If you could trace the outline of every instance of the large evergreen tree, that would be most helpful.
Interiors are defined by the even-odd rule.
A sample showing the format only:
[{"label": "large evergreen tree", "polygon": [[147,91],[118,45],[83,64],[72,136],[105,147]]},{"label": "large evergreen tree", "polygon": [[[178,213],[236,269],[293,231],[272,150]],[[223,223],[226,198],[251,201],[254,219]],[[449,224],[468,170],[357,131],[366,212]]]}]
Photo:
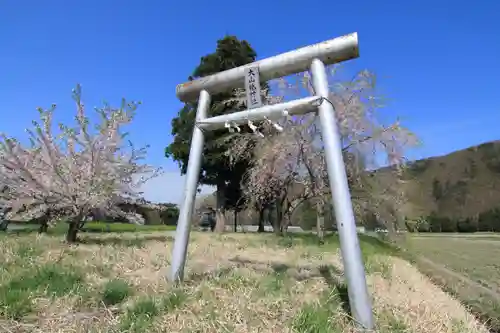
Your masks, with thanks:
[{"label": "large evergreen tree", "polygon": [[[226,189],[240,183],[244,173],[247,168],[248,161],[240,161],[235,165],[231,163],[226,153],[227,149],[231,144],[231,140],[220,139],[228,135],[227,130],[219,130],[205,133],[205,142],[202,165],[200,176],[200,184],[217,186],[217,225],[216,230],[222,231],[225,226]],[[256,53],[247,41],[241,40],[234,36],[227,36],[217,41],[215,52],[202,57],[200,63],[189,78],[191,80],[241,66],[255,61]],[[176,117],[172,121],[172,134],[175,140],[165,149],[165,155],[178,162],[182,174],[186,174],[192,134],[196,114],[197,102],[185,104]],[[230,100],[235,92],[232,90],[212,96],[212,104],[207,116],[211,117],[231,112],[235,110],[245,110],[245,105]]]}]

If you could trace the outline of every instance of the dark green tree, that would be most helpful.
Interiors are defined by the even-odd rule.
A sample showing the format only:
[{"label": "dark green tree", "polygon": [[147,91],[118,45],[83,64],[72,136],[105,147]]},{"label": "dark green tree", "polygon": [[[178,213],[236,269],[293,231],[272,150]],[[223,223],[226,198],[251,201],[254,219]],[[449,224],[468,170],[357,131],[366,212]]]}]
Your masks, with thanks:
[{"label": "dark green tree", "polygon": [[452,233],[453,231],[453,233],[458,231],[458,223],[456,219],[447,217],[446,218],[445,216],[440,218],[441,226],[441,232]]},{"label": "dark green tree", "polygon": [[163,224],[170,225],[176,225],[179,215],[179,209],[177,205],[175,204],[169,203],[159,204],[163,208],[160,214],[161,218]]},{"label": "dark green tree", "polygon": [[457,231],[460,232],[466,233],[470,233],[478,231],[478,223],[472,218],[463,218],[465,219],[460,219],[457,224]]},{"label": "dark green tree", "polygon": [[493,208],[493,209],[483,212],[478,216],[478,231],[487,232],[499,232],[500,230],[500,209],[496,208]]},{"label": "dark green tree", "polygon": [[435,213],[437,212],[431,212],[431,213],[427,218],[427,220],[429,224],[430,232],[442,232],[441,218]]},{"label": "dark green tree", "polygon": [[[217,220],[217,230],[222,231],[225,226],[225,189],[230,184],[240,184],[249,161],[240,161],[235,165],[230,162],[230,157],[226,153],[231,144],[231,140],[223,139],[228,134],[226,129],[205,133],[205,142],[202,165],[200,176],[200,184],[217,186],[217,208],[216,212]],[[241,40],[234,36],[226,36],[218,41],[215,52],[202,57],[198,66],[189,78],[191,80],[241,66],[255,61],[256,53],[247,41]],[[172,121],[172,133],[174,140],[165,150],[166,157],[175,160],[180,166],[181,174],[186,174],[191,140],[197,106],[197,102],[185,104],[176,117]],[[241,103],[231,100],[234,95],[234,89],[226,92],[211,96],[212,104],[208,113],[209,117],[225,114],[237,110],[242,110],[246,107]]]}]

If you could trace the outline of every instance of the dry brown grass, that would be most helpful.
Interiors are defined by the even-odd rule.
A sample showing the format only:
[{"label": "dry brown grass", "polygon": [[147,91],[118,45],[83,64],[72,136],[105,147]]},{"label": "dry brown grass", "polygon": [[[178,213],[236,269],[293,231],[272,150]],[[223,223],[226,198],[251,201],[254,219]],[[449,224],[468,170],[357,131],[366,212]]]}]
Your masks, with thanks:
[{"label": "dry brown grass", "polygon": [[[45,236],[12,236],[0,238],[2,254],[0,265],[0,287],[8,285],[22,273],[35,275],[34,270],[51,265],[68,274],[78,272],[82,274],[82,280],[59,277],[59,285],[70,285],[64,294],[55,295],[39,288],[29,296],[33,304],[31,310],[22,316],[7,316],[5,309],[10,304],[0,300],[0,312],[4,317],[0,322],[0,332],[242,332],[356,332],[347,312],[346,293],[342,275],[342,265],[335,243],[321,248],[306,242],[282,244],[271,235],[231,235],[219,236],[197,233],[193,234],[188,259],[185,284],[179,288],[170,285],[165,279],[169,263],[172,242],[160,239],[161,233],[152,234],[93,236],[86,243],[69,247],[56,238]],[[371,252],[367,257],[368,280],[373,297],[378,332],[413,332],[417,333],[450,332],[488,332],[458,302],[435,286],[404,260]],[[108,281],[126,281],[131,286],[130,291],[119,304],[105,306],[102,297]],[[52,275],[45,275],[49,283]]]}]

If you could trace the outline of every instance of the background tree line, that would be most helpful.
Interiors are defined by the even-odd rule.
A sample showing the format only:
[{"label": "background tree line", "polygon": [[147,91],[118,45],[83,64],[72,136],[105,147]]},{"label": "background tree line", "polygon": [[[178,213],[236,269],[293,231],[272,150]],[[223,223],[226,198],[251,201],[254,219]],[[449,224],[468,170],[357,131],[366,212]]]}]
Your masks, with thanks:
[{"label": "background tree line", "polygon": [[[121,208],[125,211],[140,215],[144,220],[144,225],[165,225],[176,226],[179,215],[179,209],[176,204],[166,203],[154,204],[145,200],[141,200],[138,202],[120,204]],[[40,230],[45,232],[48,227],[50,220],[48,215],[42,215],[38,217],[27,221],[4,220],[0,220],[0,230],[6,230],[10,223],[19,223],[36,224],[41,226]],[[127,222],[124,217],[108,216],[105,214],[98,214],[94,216],[91,214],[87,217],[92,220],[104,223],[120,223]],[[4,212],[8,212],[7,208]]]},{"label": "background tree line", "polygon": [[463,233],[482,232],[500,232],[500,209],[495,208],[471,217],[461,218],[457,219],[444,216],[439,216],[436,214],[432,214],[427,217],[414,220],[407,219],[405,224],[408,231],[411,232],[431,232],[435,233],[444,232],[459,232]]}]

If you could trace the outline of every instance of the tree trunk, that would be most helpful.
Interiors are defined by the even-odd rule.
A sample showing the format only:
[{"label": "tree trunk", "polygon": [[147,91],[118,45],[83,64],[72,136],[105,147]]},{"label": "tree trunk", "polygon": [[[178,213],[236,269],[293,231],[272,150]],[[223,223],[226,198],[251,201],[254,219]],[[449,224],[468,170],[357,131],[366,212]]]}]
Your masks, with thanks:
[{"label": "tree trunk", "polygon": [[264,228],[264,215],[265,209],[262,209],[262,207],[259,211],[259,219],[258,232],[261,233],[265,231]]},{"label": "tree trunk", "polygon": [[215,232],[220,233],[224,232],[225,230],[226,221],[225,214],[225,184],[222,180],[217,186],[216,199],[216,221]]},{"label": "tree trunk", "polygon": [[40,223],[39,231],[38,232],[39,234],[46,233],[47,233],[48,229],[48,224],[45,222],[41,222],[43,223]]},{"label": "tree trunk", "polygon": [[237,232],[237,222],[238,214],[236,210],[234,210],[234,232]]},{"label": "tree trunk", "polygon": [[212,212],[210,215],[210,228],[211,232],[214,232],[215,230],[216,222]]},{"label": "tree trunk", "polygon": [[6,231],[8,227],[9,222],[6,220],[0,220],[0,231]]},{"label": "tree trunk", "polygon": [[317,211],[316,226],[318,239],[321,245],[322,244],[324,243],[324,225],[325,227],[324,220],[325,220],[324,215],[324,203],[319,200],[317,204]]},{"label": "tree trunk", "polygon": [[79,228],[79,221],[75,221],[75,220],[69,222],[68,230],[66,236],[66,241],[69,243],[75,243],[77,240],[77,235]]},{"label": "tree trunk", "polygon": [[279,203],[277,203],[276,206],[276,219],[273,224],[273,230],[276,235],[282,235],[282,226],[283,218],[282,205]]},{"label": "tree trunk", "polygon": [[291,224],[291,217],[289,214],[285,214],[282,219],[281,225],[280,228],[282,235],[286,235],[288,231],[288,228]]},{"label": "tree trunk", "polygon": [[46,233],[48,229],[48,223],[51,218],[52,214],[53,213],[51,209],[48,209],[44,215],[38,219],[38,221],[40,224],[40,226],[38,232],[39,234],[44,233]]}]

